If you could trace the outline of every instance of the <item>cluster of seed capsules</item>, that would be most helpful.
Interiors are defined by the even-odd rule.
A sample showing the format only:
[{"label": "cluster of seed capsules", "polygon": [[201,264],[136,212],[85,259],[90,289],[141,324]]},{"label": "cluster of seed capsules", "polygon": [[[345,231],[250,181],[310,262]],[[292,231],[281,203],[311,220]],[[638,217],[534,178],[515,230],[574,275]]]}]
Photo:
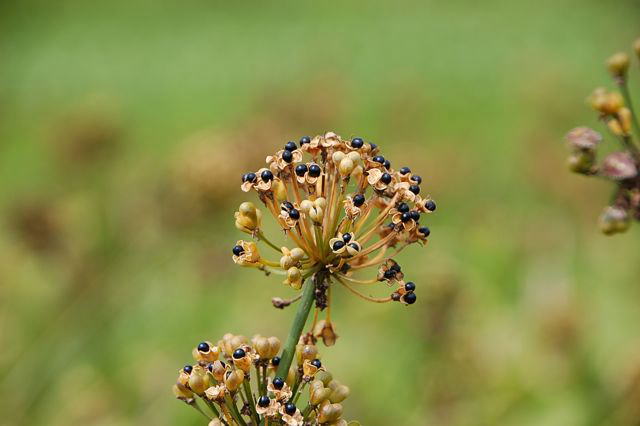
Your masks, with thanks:
[{"label": "cluster of seed capsules", "polygon": [[[429,196],[423,195],[422,178],[406,166],[395,170],[390,161],[381,155],[379,147],[358,137],[346,140],[332,132],[314,137],[302,137],[298,143],[291,141],[273,155],[267,156],[265,167],[242,175],[242,191],[255,191],[266,209],[271,214],[288,241],[288,246],[277,245],[267,238],[262,227],[263,212],[250,202],[242,203],[235,215],[237,228],[253,237],[249,240],[239,240],[233,248],[233,261],[237,264],[284,276],[284,283],[295,289],[300,289],[304,280],[318,272],[323,272],[326,286],[319,290],[315,305],[321,310],[329,306],[331,283],[337,283],[361,298],[378,303],[397,301],[407,305],[416,302],[415,284],[404,281],[404,275],[393,257],[409,245],[426,243],[431,230],[422,224],[425,217],[436,210],[436,204]],[[376,286],[382,282],[393,287],[388,296],[380,298],[365,294],[360,289],[367,285]],[[274,251],[279,256],[273,260],[259,250],[258,243],[264,243],[265,249]],[[373,268],[368,279],[357,279],[356,275]]]},{"label": "cluster of seed capsules", "polygon": [[280,340],[274,337],[254,336],[250,341],[244,336],[227,334],[215,345],[208,341],[201,342],[192,352],[196,362],[180,368],[177,382],[174,386],[174,393],[178,399],[193,407],[210,420],[210,426],[286,425],[293,426],[325,425],[330,426],[357,426],[358,422],[348,422],[342,418],[342,403],[349,395],[349,388],[335,380],[322,364],[315,344],[305,344],[305,337],[296,348],[296,360],[289,370],[287,377],[276,377],[276,370],[279,364]]},{"label": "cluster of seed capsules", "polygon": [[[629,54],[621,52],[610,57],[607,62],[608,69],[619,91],[610,91],[604,88],[597,88],[588,99],[591,106],[598,112],[600,120],[604,123],[611,137],[619,142],[621,150],[611,152],[598,163],[597,156],[599,147],[603,140],[603,136],[591,128],[579,127],[572,130],[565,136],[572,153],[568,161],[569,169],[576,173],[605,179],[615,183],[615,189],[610,206],[606,207],[600,217],[599,224],[602,232],[608,235],[624,232],[629,228],[631,220],[640,221],[640,177],[638,173],[640,166],[640,150],[638,144],[640,140],[640,125],[635,114],[628,85],[629,68],[631,60]],[[640,59],[640,38],[632,45],[636,55]]]}]

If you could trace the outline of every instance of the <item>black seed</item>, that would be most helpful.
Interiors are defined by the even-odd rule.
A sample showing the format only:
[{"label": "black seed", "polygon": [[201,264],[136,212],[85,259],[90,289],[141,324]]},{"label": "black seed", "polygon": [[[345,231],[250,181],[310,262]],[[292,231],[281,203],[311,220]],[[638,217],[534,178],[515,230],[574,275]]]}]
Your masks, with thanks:
[{"label": "black seed", "polygon": [[285,383],[283,379],[280,377],[275,377],[272,383],[275,389],[280,390],[282,389]]},{"label": "black seed", "polygon": [[291,162],[293,159],[293,154],[288,150],[284,150],[282,154],[282,159],[287,163],[291,163]]},{"label": "black seed", "polygon": [[308,169],[306,165],[307,164],[300,164],[296,166],[295,171],[296,175],[300,177],[304,176]]},{"label": "black seed", "polygon": [[395,263],[397,264],[393,264],[389,269],[396,271],[397,273],[401,272],[401,268],[399,264]]},{"label": "black seed", "polygon": [[309,166],[309,175],[312,177],[319,177],[321,173],[321,169],[319,165],[315,164],[313,164]]},{"label": "black seed", "polygon": [[435,211],[436,209],[436,203],[432,200],[428,200],[425,204],[425,208],[430,211]]},{"label": "black seed", "polygon": [[381,177],[381,181],[386,184],[387,184],[391,183],[392,179],[391,175],[388,173],[383,173]]},{"label": "black seed", "polygon": [[350,243],[349,246],[355,250],[358,251],[360,250],[360,246],[358,244],[354,243]]},{"label": "black seed", "polygon": [[213,368],[214,364],[213,363],[209,363],[207,366],[207,368],[209,372],[213,372]]},{"label": "black seed", "polygon": [[418,175],[413,175],[411,178],[411,180],[417,183],[418,185],[422,183],[422,178]]},{"label": "black seed", "polygon": [[399,301],[401,296],[400,295],[399,293],[395,292],[391,294],[391,299],[394,301]]},{"label": "black seed", "polygon": [[278,366],[280,362],[280,357],[276,356],[277,357],[272,358],[271,362],[273,366]]},{"label": "black seed", "polygon": [[361,148],[364,144],[364,143],[363,139],[359,138],[354,138],[353,140],[352,138],[351,145],[352,147],[357,149]]},{"label": "black seed", "polygon": [[293,204],[291,202],[285,201],[284,201],[281,206],[281,210],[287,210],[287,211],[293,208]]},{"label": "black seed", "polygon": [[389,280],[394,278],[396,274],[396,271],[392,270],[393,269],[389,269],[384,272],[384,278]]},{"label": "black seed", "polygon": [[426,237],[428,237],[430,234],[430,229],[427,227],[420,227],[418,231]]},{"label": "black seed", "polygon": [[266,181],[271,181],[273,178],[274,177],[272,172],[268,170],[264,170],[261,174],[261,177],[263,181],[268,182]]},{"label": "black seed", "polygon": [[197,347],[198,351],[203,352],[208,352],[210,349],[209,344],[205,342],[201,342]]},{"label": "black seed", "polygon": [[303,136],[300,140],[299,142],[301,146],[305,144],[307,144],[311,142],[311,138],[308,136]]},{"label": "black seed", "polygon": [[417,297],[414,292],[409,292],[404,295],[404,301],[408,304],[412,304],[416,302]]},{"label": "black seed", "polygon": [[380,155],[373,157],[372,161],[375,162],[382,164],[383,164],[385,160],[383,156],[378,156]]},{"label": "black seed", "polygon": [[353,200],[354,206],[359,207],[363,205],[365,201],[365,196],[361,194],[356,194],[353,198]]},{"label": "black seed", "polygon": [[289,211],[289,217],[294,220],[298,220],[300,218],[300,214],[299,211],[293,208]]},{"label": "black seed", "polygon": [[297,410],[296,405],[292,403],[289,403],[285,404],[285,413],[291,416],[295,414]]},{"label": "black seed", "polygon": [[402,213],[408,212],[410,209],[409,205],[406,203],[403,202],[398,205],[397,210]]},{"label": "black seed", "polygon": [[268,396],[264,395],[258,399],[258,406],[262,407],[263,408],[268,407],[270,403],[270,399]]},{"label": "black seed", "polygon": [[342,241],[336,241],[333,245],[332,247],[334,251],[337,251],[341,249],[345,246],[345,243]]},{"label": "black seed", "polygon": [[374,143],[370,143],[371,151],[375,151],[377,149],[377,145]]},{"label": "black seed", "polygon": [[411,218],[411,214],[408,212],[406,212],[401,214],[401,221],[404,223],[408,222]]},{"label": "black seed", "polygon": [[407,292],[411,292],[415,290],[416,287],[414,283],[412,282],[407,282],[405,285],[405,289]]},{"label": "black seed", "polygon": [[186,365],[183,367],[183,371],[188,374],[190,374],[191,373],[193,368],[192,367],[191,365]]},{"label": "black seed", "polygon": [[310,363],[317,368],[321,368],[322,364],[320,360],[319,359],[315,359],[310,362]]},{"label": "black seed", "polygon": [[420,187],[417,185],[411,185],[409,188],[409,190],[413,193],[417,195],[420,191]]},{"label": "black seed", "polygon": [[293,151],[297,149],[297,146],[295,142],[291,141],[288,141],[284,148],[287,151]]},{"label": "black seed", "polygon": [[243,174],[242,181],[245,182],[254,182],[256,179],[257,178],[255,173],[251,172],[244,175]]},{"label": "black seed", "polygon": [[420,213],[417,211],[415,210],[410,212],[411,218],[415,221],[419,221],[420,217]]},{"label": "black seed", "polygon": [[389,160],[385,160],[383,164],[386,169],[390,169],[391,165],[390,161]]},{"label": "black seed", "polygon": [[244,250],[242,246],[238,245],[237,245],[233,247],[233,251],[232,249],[234,255],[239,256],[243,253],[244,253]]},{"label": "black seed", "polygon": [[344,233],[342,237],[344,242],[347,243],[352,239],[352,235],[349,233]]},{"label": "black seed", "polygon": [[411,172],[410,168],[405,166],[406,167],[403,167],[399,170],[400,174],[405,175]]},{"label": "black seed", "polygon": [[233,358],[236,359],[240,359],[244,357],[245,357],[246,353],[242,348],[237,348],[233,353]]}]

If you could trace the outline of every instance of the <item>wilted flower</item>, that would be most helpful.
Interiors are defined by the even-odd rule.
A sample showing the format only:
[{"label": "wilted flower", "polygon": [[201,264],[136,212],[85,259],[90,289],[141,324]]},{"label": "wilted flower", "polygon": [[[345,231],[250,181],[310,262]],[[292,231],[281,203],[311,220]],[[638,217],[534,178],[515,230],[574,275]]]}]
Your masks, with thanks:
[{"label": "wilted flower", "polygon": [[[567,134],[566,139],[572,152],[568,160],[568,168],[575,173],[604,178],[616,182],[612,205],[605,209],[599,220],[601,230],[607,235],[627,231],[631,219],[640,220],[640,178],[637,173],[640,168],[640,150],[638,143],[640,136],[640,126],[634,113],[632,101],[628,88],[627,80],[630,57],[625,53],[617,53],[609,58],[607,62],[608,69],[620,91],[614,92],[601,88],[595,89],[589,98],[589,103],[599,114],[599,118],[603,121],[613,138],[619,142],[624,150],[608,154],[599,164],[597,160],[598,148],[603,139],[601,134],[589,128],[579,127],[572,130]],[[637,54],[640,50],[640,39],[633,44]]]}]

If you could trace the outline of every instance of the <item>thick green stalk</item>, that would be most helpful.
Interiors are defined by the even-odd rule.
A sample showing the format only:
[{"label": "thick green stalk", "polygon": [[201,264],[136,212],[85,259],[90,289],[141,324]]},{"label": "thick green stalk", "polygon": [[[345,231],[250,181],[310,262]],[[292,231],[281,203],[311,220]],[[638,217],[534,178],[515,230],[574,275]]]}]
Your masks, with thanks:
[{"label": "thick green stalk", "polygon": [[256,411],[255,402],[254,402],[249,381],[244,379],[243,386],[246,395],[249,407],[249,409],[251,413],[251,417],[255,420],[257,426],[259,423],[259,417]]},{"label": "thick green stalk", "polygon": [[307,279],[304,285],[302,297],[288,336],[282,351],[281,359],[276,376],[286,379],[287,375],[295,354],[296,346],[298,342],[314,301],[316,279],[325,279],[321,271]]}]

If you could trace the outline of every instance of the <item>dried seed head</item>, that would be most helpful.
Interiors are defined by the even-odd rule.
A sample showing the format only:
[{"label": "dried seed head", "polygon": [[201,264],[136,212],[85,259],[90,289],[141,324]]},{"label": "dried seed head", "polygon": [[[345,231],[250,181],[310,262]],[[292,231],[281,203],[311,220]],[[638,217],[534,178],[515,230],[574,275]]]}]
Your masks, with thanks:
[{"label": "dried seed head", "polygon": [[198,365],[193,368],[193,370],[189,376],[188,387],[190,390],[199,395],[202,395],[209,386],[209,380],[206,371],[203,367]]},{"label": "dried seed head", "polygon": [[341,384],[337,384],[337,385],[331,388],[332,392],[330,396],[330,401],[333,403],[338,403],[343,401],[348,397],[350,393],[350,389],[346,386]]},{"label": "dried seed head", "polygon": [[622,180],[634,178],[636,177],[638,173],[635,161],[629,152],[616,152],[608,155],[603,161],[600,171],[602,175],[615,180]]},{"label": "dried seed head", "polygon": [[239,369],[231,369],[225,373],[224,382],[226,387],[229,392],[235,392],[242,384],[244,380],[245,375],[243,371]]},{"label": "dried seed head", "polygon": [[337,404],[327,404],[322,406],[319,413],[318,418],[319,423],[326,423],[339,420],[342,415],[343,410],[342,405],[335,403]]},{"label": "dried seed head", "polygon": [[617,78],[625,76],[629,67],[630,60],[629,55],[623,52],[619,52],[611,56],[607,61],[607,67],[612,76]]},{"label": "dried seed head", "polygon": [[325,320],[320,320],[316,325],[313,331],[313,335],[318,338],[321,338],[326,346],[333,346],[337,340],[338,336],[336,332],[332,323]]},{"label": "dried seed head", "polygon": [[185,386],[179,383],[173,386],[172,390],[177,399],[181,400],[188,404],[194,404],[195,400],[193,392],[191,391]]},{"label": "dried seed head", "polygon": [[602,140],[602,135],[591,128],[585,127],[578,127],[573,129],[567,134],[565,138],[572,149],[581,150],[586,150],[590,151],[595,150],[597,146]]}]

